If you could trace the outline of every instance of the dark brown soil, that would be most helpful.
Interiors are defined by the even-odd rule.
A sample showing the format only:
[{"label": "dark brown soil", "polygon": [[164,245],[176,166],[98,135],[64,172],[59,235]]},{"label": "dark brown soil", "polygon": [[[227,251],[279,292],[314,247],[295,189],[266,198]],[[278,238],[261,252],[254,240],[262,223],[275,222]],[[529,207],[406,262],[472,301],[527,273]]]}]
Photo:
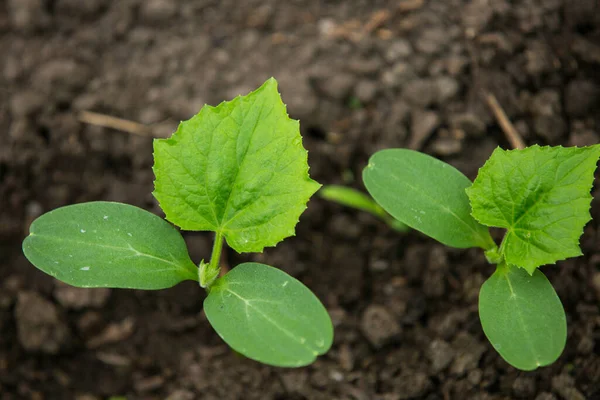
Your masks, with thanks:
[{"label": "dark brown soil", "polygon": [[[79,122],[78,113],[87,110],[149,124],[154,135],[167,135],[205,103],[214,104],[255,88],[271,75],[276,77],[290,113],[301,121],[313,177],[323,184],[342,183],[360,188],[360,172],[371,152],[386,147],[414,147],[443,158],[473,178],[495,146],[510,146],[481,98],[482,90],[493,92],[528,144],[581,145],[600,142],[600,3],[596,0],[360,0],[350,1],[116,0],[3,0],[0,9],[0,399],[99,399],[119,395],[132,399],[353,399],[357,400],[438,399],[600,399],[600,204],[596,199],[582,240],[584,256],[544,268],[565,305],[569,326],[567,349],[556,364],[531,373],[519,372],[503,362],[483,336],[476,311],[479,286],[493,270],[478,251],[450,250],[416,233],[398,235],[371,217],[313,198],[297,229],[297,235],[261,255],[226,254],[232,266],[244,260],[259,260],[284,269],[310,286],[327,306],[335,323],[336,337],[332,350],[310,367],[292,370],[265,367],[234,354],[213,332],[202,312],[203,290],[190,282],[165,291],[79,290],[64,286],[30,266],[19,247],[33,217],[64,204],[100,199],[127,202],[161,213],[152,197],[152,141],[150,136],[138,136]],[[204,233],[186,235],[195,262],[208,257],[211,237]]]}]

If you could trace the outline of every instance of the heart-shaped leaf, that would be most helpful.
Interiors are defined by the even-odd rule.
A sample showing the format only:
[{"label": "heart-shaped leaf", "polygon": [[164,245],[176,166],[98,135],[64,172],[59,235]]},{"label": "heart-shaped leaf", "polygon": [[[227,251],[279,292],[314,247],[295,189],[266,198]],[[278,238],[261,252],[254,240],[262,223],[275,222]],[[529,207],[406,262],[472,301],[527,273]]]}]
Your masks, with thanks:
[{"label": "heart-shaped leaf", "polygon": [[298,122],[289,118],[278,92],[276,80],[270,79],[257,90],[249,94],[221,104],[217,107],[204,106],[197,116],[182,123],[170,139],[154,141],[155,162],[154,169],[156,177],[154,195],[158,200],[168,220],[185,230],[209,230],[224,235],[229,245],[238,252],[261,252],[265,246],[273,246],[286,237],[294,235],[294,228],[310,197],[321,186],[308,176],[307,151],[303,148]]},{"label": "heart-shaped leaf", "polygon": [[472,207],[474,217],[481,223],[488,226],[506,228],[507,232],[501,248],[507,263],[524,268],[531,274],[537,267],[582,254],[578,243],[585,225],[591,218],[589,209],[592,198],[590,194],[597,162],[600,155],[600,145],[580,148],[546,147],[535,146],[520,150],[503,150],[498,147],[480,171],[473,185],[467,191]]}]

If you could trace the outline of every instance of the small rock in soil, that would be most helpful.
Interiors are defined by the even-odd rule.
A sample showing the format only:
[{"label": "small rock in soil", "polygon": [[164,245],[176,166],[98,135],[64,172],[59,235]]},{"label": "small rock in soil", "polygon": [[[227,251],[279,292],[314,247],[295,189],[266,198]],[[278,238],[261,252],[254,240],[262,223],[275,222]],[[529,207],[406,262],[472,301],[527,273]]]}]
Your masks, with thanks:
[{"label": "small rock in soil", "polygon": [[353,370],[355,361],[354,359],[354,355],[350,348],[349,344],[342,344],[340,347],[338,358],[339,356],[339,364],[345,371],[349,372]]},{"label": "small rock in soil", "polygon": [[164,377],[159,375],[155,375],[157,376],[148,377],[137,380],[134,383],[135,390],[139,393],[144,393],[156,390],[160,388],[164,385],[165,381]]},{"label": "small rock in soil", "polygon": [[432,152],[437,155],[442,156],[446,156],[453,155],[459,153],[462,149],[462,141],[458,139],[451,137],[441,137],[436,139],[435,139],[431,145]]},{"label": "small rock in soil", "polygon": [[567,130],[566,124],[561,115],[561,109],[560,96],[558,92],[554,90],[541,90],[532,100],[530,108],[534,119],[534,130],[537,135],[547,140],[548,144],[558,144],[562,139]]},{"label": "small rock in soil", "polygon": [[514,381],[512,387],[513,392],[516,397],[520,398],[531,399],[535,395],[536,391],[536,383],[535,378],[526,376],[518,376]]},{"label": "small rock in soil", "polygon": [[525,52],[526,60],[525,69],[529,75],[536,77],[543,74],[548,74],[552,72],[557,64],[557,62],[553,54],[551,49],[545,41],[532,40],[528,43],[528,47]]},{"label": "small rock in soil", "polygon": [[560,95],[558,91],[550,89],[542,90],[533,97],[531,101],[530,108],[531,113],[536,117],[543,116],[551,116],[556,115],[561,113]]},{"label": "small rock in soil", "polygon": [[451,373],[461,376],[468,371],[477,367],[480,359],[487,348],[476,339],[476,338],[465,332],[460,332],[456,337],[451,346],[456,350],[456,356],[451,367]]},{"label": "small rock in soil", "polygon": [[447,102],[456,96],[460,88],[457,80],[449,76],[441,76],[435,79],[435,84],[437,89],[437,93],[436,104],[443,104]]},{"label": "small rock in soil", "polygon": [[581,117],[593,110],[600,100],[600,87],[595,82],[587,80],[572,80],[567,86],[565,94],[565,103],[566,113],[571,117]]},{"label": "small rock in soil", "polygon": [[386,88],[394,89],[407,83],[411,81],[417,77],[415,72],[411,65],[405,62],[398,62],[388,69],[382,73],[381,79]]},{"label": "small rock in soil", "polygon": [[110,294],[110,289],[106,288],[77,288],[58,281],[55,284],[54,296],[63,307],[78,310],[89,307],[99,308],[106,304],[107,301]]},{"label": "small rock in soil", "polygon": [[469,60],[467,57],[459,55],[450,55],[445,61],[445,68],[448,73],[452,76],[456,76],[460,75],[463,71],[469,64]]},{"label": "small rock in soil", "polygon": [[9,19],[12,25],[16,30],[28,33],[47,27],[51,21],[50,16],[46,10],[46,5],[44,0],[8,0],[8,9]]},{"label": "small rock in soil", "polygon": [[351,92],[354,85],[355,79],[353,75],[345,73],[334,73],[334,75],[323,80],[317,85],[324,94],[336,100],[343,100],[347,98]]},{"label": "small rock in soil", "polygon": [[147,0],[141,3],[140,14],[144,22],[151,23],[163,22],[167,21],[171,19],[176,15],[177,11],[177,3],[173,1],[169,0]]},{"label": "small rock in soil", "polygon": [[166,400],[193,400],[197,398],[195,394],[191,391],[182,389],[179,389],[169,394]]},{"label": "small rock in soil", "polygon": [[377,305],[370,305],[364,312],[361,321],[361,330],[369,342],[376,348],[380,348],[395,337],[400,334],[400,326],[393,316],[384,307]]},{"label": "small rock in soil", "polygon": [[135,323],[133,318],[127,318],[122,321],[117,323],[113,323],[109,325],[98,335],[90,339],[86,344],[88,348],[97,348],[105,344],[118,342],[127,339],[133,332],[135,328]]},{"label": "small rock in soil", "polygon": [[571,48],[574,54],[584,61],[590,63],[596,64],[600,64],[600,47],[596,43],[585,38],[580,36],[576,36],[571,44]]},{"label": "small rock in soil", "polygon": [[65,347],[70,338],[70,333],[68,327],[60,315],[56,306],[34,292],[21,292],[18,296],[15,312],[18,334],[18,339],[25,349],[29,351],[38,351],[50,354],[57,354]]},{"label": "small rock in soil", "polygon": [[450,124],[451,128],[461,130],[465,135],[473,137],[482,137],[486,130],[486,126],[485,122],[481,120],[478,116],[472,113],[469,112],[455,115],[450,118]]},{"label": "small rock in soil", "polygon": [[11,115],[14,119],[30,117],[42,110],[47,100],[40,94],[30,90],[26,90],[21,92],[20,92],[13,95],[10,100],[10,109]]},{"label": "small rock in soil", "polygon": [[356,74],[365,75],[371,75],[375,74],[382,69],[382,62],[380,58],[357,58],[348,63],[348,70]]},{"label": "small rock in soil", "polygon": [[425,108],[434,103],[437,99],[439,93],[437,85],[434,81],[426,79],[414,79],[404,86],[402,93],[403,98],[412,105],[419,106]]},{"label": "small rock in soil", "polygon": [[372,81],[366,80],[359,81],[354,90],[355,96],[363,103],[369,103],[373,101],[378,91],[378,87],[376,83]]},{"label": "small rock in soil", "polygon": [[464,27],[466,28],[466,32],[468,36],[473,37],[479,33],[485,26],[487,26],[494,14],[494,9],[490,5],[488,0],[472,0],[464,8],[461,13]]},{"label": "small rock in soil", "polygon": [[431,111],[424,111],[416,108],[411,115],[411,139],[408,147],[412,149],[419,150],[421,149],[423,145],[439,125],[440,119],[436,113]]},{"label": "small rock in soil", "polygon": [[416,372],[412,373],[410,372],[404,372],[394,380],[395,384],[394,386],[396,397],[393,398],[400,400],[419,398],[429,391],[432,386],[432,383],[427,375],[421,372]]},{"label": "small rock in soil", "polygon": [[413,51],[411,45],[409,41],[404,39],[397,39],[389,45],[389,46],[386,50],[384,55],[385,59],[389,62],[394,62],[400,59],[405,58],[411,55]]},{"label": "small rock in soil", "polygon": [[443,50],[451,38],[448,34],[447,30],[440,28],[436,28],[432,29],[425,29],[420,32],[422,32],[421,36],[416,39],[415,46],[418,51],[425,54],[430,55],[438,53]]},{"label": "small rock in soil", "polygon": [[451,363],[455,356],[455,352],[453,348],[446,341],[439,339],[435,339],[430,343],[427,355],[431,363],[433,369],[435,373],[437,373],[445,369]]},{"label": "small rock in soil", "polygon": [[478,384],[482,381],[483,373],[481,369],[477,368],[470,371],[467,376],[467,381],[473,386],[480,385]]},{"label": "small rock in soil", "polygon": [[575,388],[575,379],[571,376],[565,373],[552,377],[552,386],[553,390],[559,394],[564,400],[585,400],[585,396]]}]

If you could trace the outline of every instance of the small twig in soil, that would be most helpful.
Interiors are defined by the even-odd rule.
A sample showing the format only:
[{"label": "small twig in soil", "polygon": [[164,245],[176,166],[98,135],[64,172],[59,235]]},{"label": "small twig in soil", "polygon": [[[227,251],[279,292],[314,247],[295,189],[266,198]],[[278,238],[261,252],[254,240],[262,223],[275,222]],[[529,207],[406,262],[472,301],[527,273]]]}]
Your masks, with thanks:
[{"label": "small twig in soil", "polygon": [[379,28],[387,22],[390,18],[390,12],[387,10],[379,10],[372,13],[369,20],[363,27],[362,31],[362,35],[367,35],[371,33]]},{"label": "small twig in soil", "polygon": [[503,109],[502,109],[494,95],[489,93],[484,93],[484,97],[487,103],[490,108],[496,119],[511,145],[515,149],[521,149],[525,148],[525,144],[523,140],[518,132],[511,123]]},{"label": "small twig in soil", "polygon": [[424,4],[424,0],[404,0],[399,3],[397,7],[397,10],[401,12],[408,12],[416,10],[421,8]]},{"label": "small twig in soil", "polygon": [[135,122],[98,113],[87,111],[82,111],[78,117],[79,121],[87,124],[109,128],[125,132],[142,136],[153,136],[152,131],[148,126]]}]

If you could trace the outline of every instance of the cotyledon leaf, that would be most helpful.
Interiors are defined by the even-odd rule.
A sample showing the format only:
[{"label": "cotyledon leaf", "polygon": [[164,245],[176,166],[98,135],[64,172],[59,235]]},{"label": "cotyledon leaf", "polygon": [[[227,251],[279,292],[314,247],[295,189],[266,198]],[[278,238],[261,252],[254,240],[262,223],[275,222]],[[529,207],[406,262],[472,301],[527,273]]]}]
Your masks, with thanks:
[{"label": "cotyledon leaf", "polygon": [[148,289],[159,289],[171,287],[184,280],[198,280],[198,270],[189,258],[184,240],[176,229],[163,219],[151,213],[131,205],[109,202],[91,202],[62,207],[42,215],[33,222],[30,228],[30,235],[23,241],[23,251],[31,263],[41,270],[54,277],[73,286]]},{"label": "cotyledon leaf", "polygon": [[363,172],[363,179],[367,189],[376,202],[395,218],[407,225],[449,246],[459,248],[478,247],[489,249],[495,246],[487,228],[476,221],[471,215],[471,209],[464,189],[471,185],[471,181],[459,171],[450,165],[426,154],[407,149],[386,149],[373,154]]},{"label": "cotyledon leaf", "polygon": [[214,283],[204,303],[204,309],[209,322],[228,345],[241,354],[256,361],[280,367],[297,367],[311,364],[318,356],[328,351],[333,341],[333,327],[327,311],[315,295],[299,281],[278,269],[260,263],[245,263],[237,266]]},{"label": "cotyledon leaf", "polygon": [[168,220],[185,230],[210,230],[224,235],[229,245],[238,252],[261,252],[264,247],[273,246],[286,237],[294,235],[295,226],[309,199],[321,186],[308,176],[307,152],[302,145],[298,122],[289,118],[278,92],[276,81],[271,78],[255,91],[215,107],[204,106],[196,116],[182,123],[170,139],[154,140],[154,171],[156,176],[154,193]]},{"label": "cotyledon leaf", "polygon": [[553,363],[561,354],[565,346],[567,330],[565,313],[561,303],[551,284],[541,271],[537,270],[531,276],[523,269],[501,263],[494,274],[484,283],[480,291],[479,302],[479,313],[483,329],[491,344],[508,363],[522,370],[531,370]]},{"label": "cotyledon leaf", "polygon": [[531,274],[539,266],[581,255],[579,240],[585,225],[591,218],[589,211],[592,198],[590,194],[597,162],[600,155],[600,145],[585,147],[541,147],[536,145],[520,150],[503,150],[498,147],[480,171],[473,185],[467,191],[471,203],[473,215],[480,223],[488,226],[506,228],[507,232],[501,248],[507,263],[524,268]]}]

